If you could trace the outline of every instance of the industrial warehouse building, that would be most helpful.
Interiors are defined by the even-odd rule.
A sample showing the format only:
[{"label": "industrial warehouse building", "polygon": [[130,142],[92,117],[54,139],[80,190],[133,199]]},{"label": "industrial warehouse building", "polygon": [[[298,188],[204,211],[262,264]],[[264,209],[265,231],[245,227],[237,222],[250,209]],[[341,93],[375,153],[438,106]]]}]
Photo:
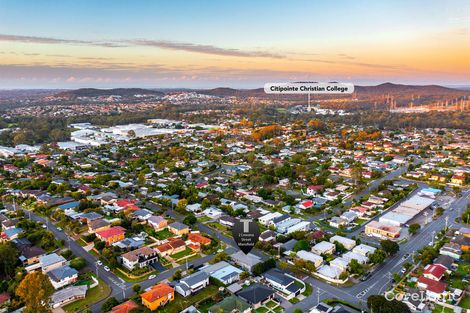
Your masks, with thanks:
[{"label": "industrial warehouse building", "polygon": [[430,207],[434,202],[434,200],[430,198],[416,195],[408,200],[404,201],[401,205],[389,212],[380,217],[379,222],[382,224],[386,224],[398,227],[405,224],[416,216],[424,210]]}]

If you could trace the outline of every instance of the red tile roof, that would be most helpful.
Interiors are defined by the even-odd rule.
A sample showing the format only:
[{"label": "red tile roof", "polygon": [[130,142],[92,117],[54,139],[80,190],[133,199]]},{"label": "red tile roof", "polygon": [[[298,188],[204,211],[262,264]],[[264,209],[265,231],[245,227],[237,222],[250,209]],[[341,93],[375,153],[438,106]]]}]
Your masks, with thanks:
[{"label": "red tile roof", "polygon": [[152,303],[161,298],[165,297],[169,294],[175,291],[174,290],[174,289],[168,285],[163,283],[160,283],[152,287],[152,289],[142,294],[141,297],[147,301],[151,303]]},{"label": "red tile roof", "polygon": [[446,289],[447,288],[447,284],[443,283],[442,282],[430,279],[423,276],[421,276],[418,280],[419,283],[427,286],[426,289],[430,291],[438,294],[442,294]]},{"label": "red tile roof", "polygon": [[124,228],[119,226],[115,226],[105,230],[97,232],[96,235],[103,238],[108,238],[124,234],[125,230]]},{"label": "red tile roof", "polygon": [[203,236],[199,233],[195,233],[193,232],[189,234],[188,235],[188,240],[192,241],[192,242],[201,244],[202,245],[207,245],[211,243],[211,241],[210,239]]},{"label": "red tile roof", "polygon": [[125,302],[112,308],[110,312],[109,310],[109,313],[128,313],[132,310],[136,308],[138,308],[138,306],[134,301],[130,300],[129,300]]},{"label": "red tile roof", "polygon": [[427,275],[431,275],[435,277],[439,280],[441,279],[444,274],[446,270],[447,269],[443,266],[439,264],[429,264],[425,267],[424,274]]}]

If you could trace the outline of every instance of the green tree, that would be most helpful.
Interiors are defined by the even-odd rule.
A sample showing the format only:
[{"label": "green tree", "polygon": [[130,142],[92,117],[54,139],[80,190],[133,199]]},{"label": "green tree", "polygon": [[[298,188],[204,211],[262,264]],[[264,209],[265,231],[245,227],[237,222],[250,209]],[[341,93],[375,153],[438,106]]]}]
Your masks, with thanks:
[{"label": "green tree", "polygon": [[415,223],[416,224],[413,224],[409,225],[409,229],[408,230],[411,235],[413,235],[417,233],[420,228],[420,225]]},{"label": "green tree", "polygon": [[386,239],[387,240],[382,240],[381,239],[380,244],[382,248],[388,255],[392,255],[396,254],[399,250],[399,246],[396,242]]},{"label": "green tree", "polygon": [[78,271],[84,268],[86,265],[87,264],[85,259],[82,257],[77,257],[70,261],[70,266],[74,268]]},{"label": "green tree", "polygon": [[117,298],[111,297],[107,299],[103,304],[100,311],[103,313],[106,313],[110,311],[113,307],[118,305],[119,303],[120,302],[116,299]]},{"label": "green tree", "polygon": [[309,242],[306,240],[300,240],[296,243],[295,244],[293,249],[296,253],[297,252],[301,250],[305,250],[308,251],[310,247]]},{"label": "green tree", "polygon": [[174,281],[175,280],[176,282],[176,280],[180,280],[182,276],[182,270],[176,270],[173,275],[172,277]]},{"label": "green tree", "polygon": [[350,272],[353,274],[361,275],[364,273],[364,269],[363,265],[360,264],[357,260],[353,259],[352,259],[349,264]]},{"label": "green tree", "polygon": [[142,287],[138,284],[134,284],[132,287],[133,291],[138,294],[140,292],[141,288]]},{"label": "green tree", "polygon": [[187,216],[183,219],[183,223],[189,225],[193,225],[197,223],[197,219],[195,215],[193,214],[191,214]]},{"label": "green tree", "polygon": [[371,263],[378,264],[383,263],[387,257],[386,252],[381,249],[377,249],[369,256],[369,260]]},{"label": "green tree", "polygon": [[11,278],[14,273],[15,266],[18,260],[18,250],[9,242],[0,244],[0,278]]},{"label": "green tree", "polygon": [[45,313],[51,311],[49,305],[50,301],[50,297],[54,292],[54,288],[51,283],[49,279],[46,275],[41,272],[31,272],[26,275],[23,279],[18,286],[16,290],[16,295],[24,302],[25,308],[23,312],[28,313]]},{"label": "green tree", "polygon": [[384,296],[378,295],[370,295],[367,301],[367,305],[371,312],[390,313],[411,313],[409,307],[405,304],[396,300],[388,301]]}]

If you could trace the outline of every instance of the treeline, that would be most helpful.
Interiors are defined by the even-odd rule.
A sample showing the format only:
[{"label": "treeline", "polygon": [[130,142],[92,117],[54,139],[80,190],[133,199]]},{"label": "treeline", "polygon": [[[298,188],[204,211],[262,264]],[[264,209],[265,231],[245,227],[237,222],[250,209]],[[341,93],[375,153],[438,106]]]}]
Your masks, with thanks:
[{"label": "treeline", "polygon": [[58,118],[49,118],[43,117],[39,118],[22,117],[13,119],[13,121],[18,127],[0,133],[0,145],[13,146],[21,144],[27,144],[31,145],[45,143],[69,140],[70,136],[70,129],[67,128],[66,120]]},{"label": "treeline", "polygon": [[413,128],[443,128],[466,129],[470,129],[470,112],[443,112],[433,111],[425,113],[410,114],[400,113],[391,113],[387,111],[364,111],[357,114],[345,116],[335,116],[331,117],[332,121],[340,122],[340,123],[357,125],[372,126],[382,129]]}]

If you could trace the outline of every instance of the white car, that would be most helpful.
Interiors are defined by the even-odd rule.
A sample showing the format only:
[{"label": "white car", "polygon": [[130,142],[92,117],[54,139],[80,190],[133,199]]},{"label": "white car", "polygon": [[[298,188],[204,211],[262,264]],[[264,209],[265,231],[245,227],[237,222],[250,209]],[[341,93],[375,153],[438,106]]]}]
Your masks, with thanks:
[{"label": "white car", "polygon": [[95,263],[97,263],[97,265],[101,266],[102,264],[103,263],[99,260]]},{"label": "white car", "polygon": [[149,276],[148,279],[152,279],[156,278],[156,275],[153,274]]},{"label": "white car", "polygon": [[402,268],[401,270],[401,274],[404,274],[406,272],[406,268]]},{"label": "white car", "polygon": [[104,270],[108,272],[110,271],[110,268],[108,266],[104,266]]}]

